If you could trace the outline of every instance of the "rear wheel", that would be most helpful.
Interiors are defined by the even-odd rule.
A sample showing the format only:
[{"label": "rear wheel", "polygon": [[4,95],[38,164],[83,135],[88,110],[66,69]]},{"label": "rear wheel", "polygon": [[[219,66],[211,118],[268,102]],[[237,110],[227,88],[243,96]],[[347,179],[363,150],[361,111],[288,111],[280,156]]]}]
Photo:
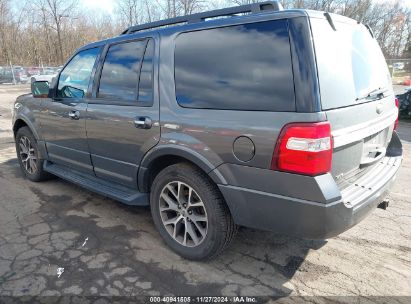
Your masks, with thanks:
[{"label": "rear wheel", "polygon": [[40,159],[39,160],[39,156],[37,142],[32,133],[28,127],[22,127],[17,131],[16,138],[16,148],[17,154],[21,169],[26,177],[32,181],[36,182],[46,180],[53,176],[43,170],[43,166],[44,160]]},{"label": "rear wheel", "polygon": [[180,163],[168,167],[159,173],[152,184],[150,201],[152,215],[157,229],[167,244],[176,252],[185,258],[193,260],[201,260],[210,259],[216,256],[224,250],[234,237],[236,231],[236,227],[222,196],[215,184],[199,169],[189,164]]}]

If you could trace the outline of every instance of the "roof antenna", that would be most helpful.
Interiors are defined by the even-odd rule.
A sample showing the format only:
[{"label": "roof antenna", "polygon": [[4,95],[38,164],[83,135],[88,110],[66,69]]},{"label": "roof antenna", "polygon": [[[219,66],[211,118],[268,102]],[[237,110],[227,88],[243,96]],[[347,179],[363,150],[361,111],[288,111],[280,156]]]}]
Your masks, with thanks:
[{"label": "roof antenna", "polygon": [[324,15],[329,23],[333,30],[336,31],[336,28],[329,13],[327,12],[325,12]]},{"label": "roof antenna", "polygon": [[365,26],[368,30],[370,33],[373,39],[374,38],[375,38],[374,32],[373,31],[369,25],[367,24],[365,24]]}]

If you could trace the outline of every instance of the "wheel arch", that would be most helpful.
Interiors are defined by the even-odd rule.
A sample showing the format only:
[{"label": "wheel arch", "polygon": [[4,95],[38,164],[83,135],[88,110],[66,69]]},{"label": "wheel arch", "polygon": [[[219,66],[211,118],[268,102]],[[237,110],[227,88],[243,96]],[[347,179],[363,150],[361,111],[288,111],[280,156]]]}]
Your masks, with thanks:
[{"label": "wheel arch", "polygon": [[30,120],[23,116],[19,116],[15,121],[13,125],[13,130],[14,136],[15,136],[18,130],[23,127],[27,126],[30,130],[34,136],[36,140],[39,140],[39,136],[36,130]]},{"label": "wheel arch", "polygon": [[187,162],[199,168],[211,178],[211,180],[217,184],[227,184],[225,179],[216,168],[217,167],[210,162],[203,156],[197,152],[185,147],[170,145],[163,145],[154,148],[146,154],[141,163],[138,173],[138,186],[141,192],[149,192],[151,184],[157,174],[164,168],[176,163]]},{"label": "wheel arch", "polygon": [[33,135],[37,143],[39,158],[43,159],[47,159],[47,152],[46,145],[44,141],[40,139],[39,135],[36,130],[36,129],[29,119],[21,115],[14,121],[13,126],[13,133],[16,140],[17,131],[23,127],[28,127],[31,132]]}]

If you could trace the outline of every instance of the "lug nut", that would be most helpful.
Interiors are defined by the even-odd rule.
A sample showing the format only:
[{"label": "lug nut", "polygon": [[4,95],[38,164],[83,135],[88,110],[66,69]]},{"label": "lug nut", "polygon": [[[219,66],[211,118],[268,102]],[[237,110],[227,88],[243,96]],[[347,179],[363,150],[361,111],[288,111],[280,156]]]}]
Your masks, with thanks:
[{"label": "lug nut", "polygon": [[191,209],[188,213],[191,215],[192,213]]},{"label": "lug nut", "polygon": [[183,207],[186,208],[187,206],[187,204],[183,204]]}]

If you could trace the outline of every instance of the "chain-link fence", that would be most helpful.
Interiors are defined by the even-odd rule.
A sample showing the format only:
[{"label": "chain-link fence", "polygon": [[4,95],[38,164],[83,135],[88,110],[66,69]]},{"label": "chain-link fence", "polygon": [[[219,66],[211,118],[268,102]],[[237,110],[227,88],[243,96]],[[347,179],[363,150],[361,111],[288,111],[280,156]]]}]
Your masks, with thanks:
[{"label": "chain-link fence", "polygon": [[409,59],[387,59],[387,63],[391,74],[393,84],[398,85],[404,85],[411,86],[411,58]]}]

